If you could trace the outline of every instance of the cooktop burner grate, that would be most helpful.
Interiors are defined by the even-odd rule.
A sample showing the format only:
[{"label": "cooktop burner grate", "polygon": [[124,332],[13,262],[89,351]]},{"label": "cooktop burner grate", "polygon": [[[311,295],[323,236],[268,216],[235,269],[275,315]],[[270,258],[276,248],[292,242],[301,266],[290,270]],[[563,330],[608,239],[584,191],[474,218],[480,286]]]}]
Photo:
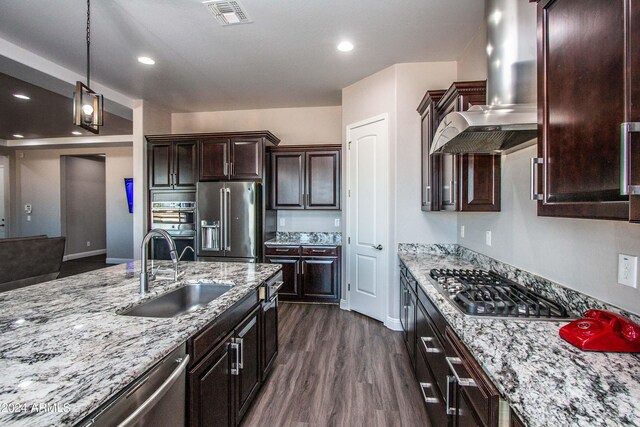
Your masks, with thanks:
[{"label": "cooktop burner grate", "polygon": [[484,270],[458,269],[432,269],[430,274],[438,283],[444,292],[464,313],[477,316],[498,317],[533,318],[568,318],[569,314],[564,307],[520,285],[493,272],[488,272]]}]

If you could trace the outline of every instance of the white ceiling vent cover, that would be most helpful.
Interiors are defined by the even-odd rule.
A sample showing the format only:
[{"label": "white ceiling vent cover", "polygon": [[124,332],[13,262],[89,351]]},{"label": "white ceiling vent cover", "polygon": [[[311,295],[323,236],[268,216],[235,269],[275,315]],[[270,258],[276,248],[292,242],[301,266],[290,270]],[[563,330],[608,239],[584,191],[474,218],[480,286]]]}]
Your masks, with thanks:
[{"label": "white ceiling vent cover", "polygon": [[223,26],[250,23],[253,21],[248,16],[241,4],[236,0],[227,1],[225,0],[210,0],[202,2],[206,9],[213,14],[217,21]]}]

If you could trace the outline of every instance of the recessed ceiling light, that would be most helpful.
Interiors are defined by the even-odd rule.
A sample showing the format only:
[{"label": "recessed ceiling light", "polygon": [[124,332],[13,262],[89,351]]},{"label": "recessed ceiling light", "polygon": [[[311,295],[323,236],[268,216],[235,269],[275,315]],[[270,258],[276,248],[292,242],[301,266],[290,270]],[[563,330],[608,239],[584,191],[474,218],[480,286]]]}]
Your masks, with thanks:
[{"label": "recessed ceiling light", "polygon": [[352,50],[353,50],[354,46],[351,42],[347,41],[344,41],[339,44],[338,43],[337,49],[342,52],[348,52]]},{"label": "recessed ceiling light", "polygon": [[13,94],[13,96],[19,99],[25,100],[29,100],[32,99],[28,96],[20,93],[15,93],[17,94]]},{"label": "recessed ceiling light", "polygon": [[24,138],[24,135],[20,134],[13,134],[13,137],[18,138]]},{"label": "recessed ceiling light", "polygon": [[72,131],[71,133],[74,135],[82,135],[82,133],[77,131]]},{"label": "recessed ceiling light", "polygon": [[143,64],[148,65],[153,65],[155,64],[155,60],[149,57],[144,56],[140,56],[139,58],[138,56],[138,61]]}]

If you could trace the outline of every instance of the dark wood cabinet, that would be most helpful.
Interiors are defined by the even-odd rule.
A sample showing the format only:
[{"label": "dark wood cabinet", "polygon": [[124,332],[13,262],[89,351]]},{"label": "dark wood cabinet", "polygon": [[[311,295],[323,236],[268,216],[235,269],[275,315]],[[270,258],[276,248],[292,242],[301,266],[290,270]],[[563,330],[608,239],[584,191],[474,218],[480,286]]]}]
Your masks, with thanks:
[{"label": "dark wood cabinet", "polygon": [[262,302],[262,328],[263,344],[261,353],[262,363],[262,381],[264,381],[273,367],[278,353],[278,296],[276,295],[269,301]]},{"label": "dark wood cabinet", "polygon": [[266,262],[283,264],[283,278],[284,284],[279,292],[279,296],[282,300],[291,301],[325,302],[338,302],[340,298],[341,282],[341,252],[340,247],[334,246],[265,246]]},{"label": "dark wood cabinet", "polygon": [[501,399],[498,391],[464,345],[447,324],[444,318],[405,266],[400,264],[400,273],[401,311],[400,317],[409,356],[412,360],[416,377],[431,424],[441,426],[469,426],[496,427],[506,420],[500,418],[500,405]]},{"label": "dark wood cabinet", "polygon": [[[639,185],[640,135],[636,132],[626,133],[621,130],[621,123],[640,121],[640,83],[638,71],[640,62],[637,46],[640,41],[640,6],[637,1],[619,0],[606,1],[586,0],[578,2],[567,0],[545,0],[538,2],[538,106],[539,116],[538,161],[531,166],[535,169],[534,176],[539,175],[536,194],[532,196],[538,200],[538,215],[602,219],[634,220],[634,207],[638,196],[622,196],[621,173]],[[631,140],[629,156],[621,156],[621,138],[626,135]],[[626,160],[629,169],[622,170],[621,160]]]},{"label": "dark wood cabinet", "polygon": [[252,138],[235,137],[231,138],[213,138],[202,140],[200,144],[200,181],[229,179],[234,180],[253,180],[262,178],[264,145],[261,138]]},{"label": "dark wood cabinet", "polygon": [[187,341],[191,362],[187,379],[188,425],[193,427],[218,426],[238,426],[254,399],[268,372],[275,363],[278,345],[277,338],[278,319],[277,312],[277,294],[269,301],[259,301],[257,289],[227,310]]},{"label": "dark wood cabinet", "polygon": [[269,263],[277,263],[282,265],[283,278],[284,284],[279,291],[279,296],[284,300],[296,300],[301,298],[300,281],[299,273],[300,267],[300,256],[293,257],[269,256],[265,256],[265,261]]},{"label": "dark wood cabinet", "polygon": [[150,144],[148,149],[149,189],[190,189],[195,188],[197,173],[197,141],[166,142],[155,144]]},{"label": "dark wood cabinet", "polygon": [[433,136],[438,124],[438,116],[435,107],[437,103],[445,93],[445,90],[431,90],[426,93],[417,110],[421,116],[421,192],[422,196],[421,201],[421,208],[425,211],[439,210],[440,203],[438,197],[440,191],[434,191],[440,184],[440,154],[429,155]]},{"label": "dark wood cabinet", "polygon": [[190,370],[188,377],[189,419],[189,426],[194,427],[221,426],[235,426],[234,395],[233,378],[231,374],[232,361],[235,357],[234,350],[231,349],[232,335],[229,335],[198,364]]},{"label": "dark wood cabinet", "polygon": [[259,387],[261,379],[260,342],[260,307],[256,307],[250,315],[237,327],[234,336],[233,341],[238,347],[239,357],[237,376],[237,390],[235,394],[236,402],[236,411],[237,423],[241,420],[249,407]]},{"label": "dark wood cabinet", "polygon": [[331,146],[296,146],[280,147],[272,150],[271,159],[271,208],[276,209],[289,209],[340,210],[340,180],[341,168],[340,164],[341,150],[339,144]]},{"label": "dark wood cabinet", "polygon": [[229,148],[230,142],[228,138],[212,138],[200,141],[200,172],[199,177],[200,181],[227,179],[229,173],[229,167],[230,159]]},{"label": "dark wood cabinet", "polygon": [[305,175],[304,171],[305,159],[305,152],[292,151],[290,152],[275,152],[271,154],[272,162],[271,192],[272,198],[271,204],[273,209],[305,209],[305,204],[304,196],[305,192]]},{"label": "dark wood cabinet", "polygon": [[486,105],[486,81],[472,81],[468,82],[456,82],[446,91],[435,90],[427,92],[418,108],[422,122],[422,210],[481,211],[500,211],[500,187],[501,163],[499,155],[476,154],[428,154],[434,132],[442,119],[449,113],[465,111],[472,105]]},{"label": "dark wood cabinet", "polygon": [[526,427],[526,425],[516,413],[512,410],[510,410],[510,427]]},{"label": "dark wood cabinet", "polygon": [[336,301],[337,298],[338,282],[339,273],[338,268],[339,263],[337,257],[330,257],[314,258],[304,257],[301,264],[302,276],[302,297],[308,299]]}]

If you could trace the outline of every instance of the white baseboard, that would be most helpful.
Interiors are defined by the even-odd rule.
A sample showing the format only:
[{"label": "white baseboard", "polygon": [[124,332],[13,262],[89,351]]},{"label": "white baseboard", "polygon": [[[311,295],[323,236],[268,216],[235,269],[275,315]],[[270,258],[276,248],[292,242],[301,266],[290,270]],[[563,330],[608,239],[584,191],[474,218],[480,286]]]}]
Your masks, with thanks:
[{"label": "white baseboard", "polygon": [[109,264],[122,264],[134,261],[132,259],[116,258],[106,258],[106,263]]},{"label": "white baseboard", "polygon": [[101,249],[99,250],[89,251],[85,252],[66,255],[63,257],[63,261],[73,260],[88,257],[99,255],[106,254],[106,249]]},{"label": "white baseboard", "polygon": [[350,311],[350,308],[346,299],[341,299],[340,302],[340,308],[341,310],[345,310]]},{"label": "white baseboard", "polygon": [[402,325],[399,318],[395,318],[387,317],[387,319],[385,322],[385,326],[389,329],[396,331],[402,331]]}]

